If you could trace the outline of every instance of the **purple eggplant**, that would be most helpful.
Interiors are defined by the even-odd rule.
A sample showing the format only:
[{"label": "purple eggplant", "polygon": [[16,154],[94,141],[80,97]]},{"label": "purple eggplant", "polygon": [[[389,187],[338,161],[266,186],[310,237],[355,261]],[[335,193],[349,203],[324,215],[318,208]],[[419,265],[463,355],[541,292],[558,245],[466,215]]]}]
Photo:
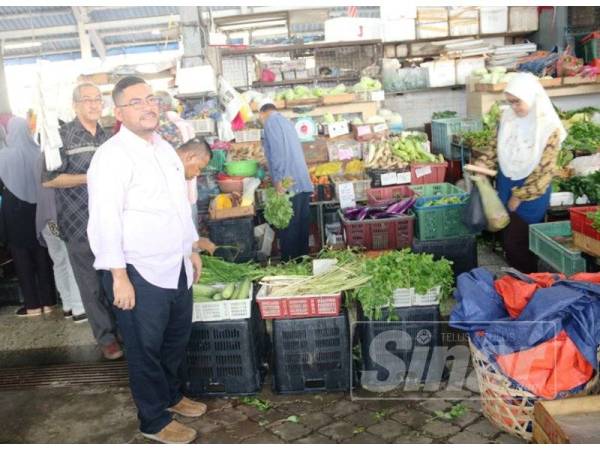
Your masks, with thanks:
[{"label": "purple eggplant", "polygon": [[361,212],[357,215],[357,219],[355,220],[361,221],[366,219],[369,213],[370,209],[369,207],[364,207]]},{"label": "purple eggplant", "polygon": [[396,214],[403,213],[411,207],[414,203],[414,198],[410,197],[404,199],[389,206],[386,210],[386,212]]}]

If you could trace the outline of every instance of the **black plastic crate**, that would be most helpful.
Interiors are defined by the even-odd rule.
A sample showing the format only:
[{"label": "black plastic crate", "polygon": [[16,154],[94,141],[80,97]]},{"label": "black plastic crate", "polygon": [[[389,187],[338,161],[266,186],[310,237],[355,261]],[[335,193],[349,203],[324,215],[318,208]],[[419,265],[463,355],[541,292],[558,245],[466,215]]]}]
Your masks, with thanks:
[{"label": "black plastic crate", "polygon": [[185,384],[185,391],[190,397],[209,396],[238,395],[252,395],[260,390],[266,372],[265,368],[270,344],[264,323],[261,319],[255,303],[251,319],[210,322],[193,322],[191,336],[186,352],[186,366],[187,380]]},{"label": "black plastic crate", "polygon": [[349,326],[347,315],[345,311],[337,317],[295,319],[273,319],[273,390],[278,393],[305,393],[323,391],[348,391],[352,380],[350,363],[351,357]]},{"label": "black plastic crate", "polygon": [[[370,320],[364,316],[363,311],[359,307],[357,330],[361,344],[363,371],[361,378],[362,384],[370,384],[369,378],[365,376],[364,371],[376,371],[376,383],[382,385],[397,385],[401,383],[424,383],[430,377],[430,381],[439,381],[439,376],[443,377],[445,361],[438,357],[439,353],[434,353],[434,349],[442,344],[439,306],[396,307],[389,321],[390,313],[387,309],[383,309],[381,319],[377,321]],[[399,368],[397,374],[390,371],[397,357],[404,363],[404,369]]]},{"label": "black plastic crate", "polygon": [[228,261],[235,262],[246,262],[252,260],[255,255],[254,222],[254,217],[244,217],[242,218],[219,220],[212,220],[208,222],[209,234],[211,241],[219,247],[215,252],[215,256],[219,256]]},{"label": "black plastic crate", "polygon": [[413,240],[412,249],[414,253],[426,253],[433,254],[435,259],[439,259],[443,257],[448,260],[453,262],[453,269],[455,277],[464,272],[470,271],[478,266],[476,237],[473,235],[468,236],[428,241]]}]

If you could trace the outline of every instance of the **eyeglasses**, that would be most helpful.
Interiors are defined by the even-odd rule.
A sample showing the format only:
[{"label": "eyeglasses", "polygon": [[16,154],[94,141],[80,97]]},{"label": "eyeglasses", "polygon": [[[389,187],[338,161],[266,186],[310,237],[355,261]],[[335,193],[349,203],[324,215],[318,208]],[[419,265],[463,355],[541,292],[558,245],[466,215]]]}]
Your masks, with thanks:
[{"label": "eyeglasses", "polygon": [[122,105],[115,105],[118,107],[131,107],[137,110],[142,109],[146,103],[147,104],[152,106],[161,105],[161,98],[156,96],[150,96],[145,99],[136,98],[131,100],[128,104]]},{"label": "eyeglasses", "polygon": [[514,100],[506,100],[507,103],[511,106],[516,106],[520,104],[521,102],[521,100],[520,99],[516,99]]},{"label": "eyeglasses", "polygon": [[94,105],[100,105],[104,103],[104,100],[101,98],[84,98],[80,100],[79,99],[78,103],[83,103],[87,106]]}]

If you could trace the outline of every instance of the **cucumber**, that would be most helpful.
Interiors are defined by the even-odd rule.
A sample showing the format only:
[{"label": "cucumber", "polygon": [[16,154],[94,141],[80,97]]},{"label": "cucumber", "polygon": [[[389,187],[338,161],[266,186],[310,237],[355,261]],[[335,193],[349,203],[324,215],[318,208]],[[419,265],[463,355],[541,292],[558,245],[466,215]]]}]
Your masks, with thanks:
[{"label": "cucumber", "polygon": [[222,298],[225,299],[231,299],[233,294],[234,294],[235,288],[235,283],[231,283],[227,285],[226,286],[222,292]]},{"label": "cucumber", "polygon": [[219,301],[223,300],[223,297],[221,293],[218,293],[216,294],[212,297],[213,302],[214,301]]},{"label": "cucumber", "polygon": [[252,285],[251,281],[249,279],[245,279],[242,283],[240,288],[239,295],[239,299],[246,299],[250,296],[250,292]]},{"label": "cucumber", "polygon": [[199,284],[194,284],[192,288],[193,290],[193,299],[203,299],[207,298],[209,299],[213,297],[219,290],[213,287]]},{"label": "cucumber", "polygon": [[236,283],[236,287],[234,291],[234,292],[230,298],[230,300],[237,300],[241,298],[240,295],[240,291],[242,283]]}]

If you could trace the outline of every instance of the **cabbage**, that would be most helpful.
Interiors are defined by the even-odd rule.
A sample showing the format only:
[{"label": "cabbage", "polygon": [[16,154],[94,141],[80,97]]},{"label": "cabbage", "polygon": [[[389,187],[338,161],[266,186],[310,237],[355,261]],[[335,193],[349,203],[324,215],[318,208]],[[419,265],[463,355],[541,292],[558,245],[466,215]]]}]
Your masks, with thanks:
[{"label": "cabbage", "polygon": [[377,90],[382,90],[382,85],[380,81],[367,77],[362,77],[359,83],[355,84],[353,88],[354,92],[363,92]]},{"label": "cabbage", "polygon": [[290,89],[288,89],[283,92],[283,98],[287,101],[291,101],[296,99],[297,97],[297,96],[294,90]]},{"label": "cabbage", "polygon": [[488,72],[486,68],[480,68],[473,70],[472,73],[473,76],[484,76],[488,74]]},{"label": "cabbage", "polygon": [[342,94],[346,92],[346,86],[343,84],[338,84],[335,88],[331,89],[330,94],[331,95],[337,95]]},{"label": "cabbage", "polygon": [[382,117],[377,115],[376,115],[369,117],[367,120],[367,124],[372,124],[385,123],[385,118]]},{"label": "cabbage", "polygon": [[332,114],[329,112],[328,112],[323,115],[323,123],[327,124],[334,123],[335,121],[333,114]]},{"label": "cabbage", "polygon": [[501,74],[505,74],[507,72],[507,68],[505,67],[494,67],[490,69],[490,72],[493,74],[497,73]]}]

